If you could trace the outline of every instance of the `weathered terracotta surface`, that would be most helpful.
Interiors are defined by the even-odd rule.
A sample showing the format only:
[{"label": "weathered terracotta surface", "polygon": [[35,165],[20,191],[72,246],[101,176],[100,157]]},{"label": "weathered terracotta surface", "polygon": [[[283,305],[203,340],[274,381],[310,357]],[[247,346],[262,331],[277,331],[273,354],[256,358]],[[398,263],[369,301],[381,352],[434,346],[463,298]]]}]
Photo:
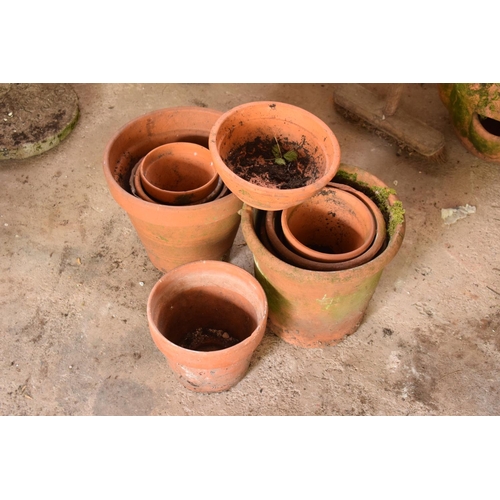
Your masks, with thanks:
[{"label": "weathered terracotta surface", "polygon": [[[170,367],[185,387],[196,392],[218,392],[230,389],[244,377],[248,369],[252,355],[264,336],[268,311],[266,295],[257,280],[246,271],[232,264],[212,261],[200,261],[181,266],[164,275],[153,288],[148,299],[147,314],[150,331],[154,342],[167,359]],[[179,345],[188,333],[198,328],[209,328],[223,331],[240,340],[237,344],[227,348],[205,352],[183,348]]]},{"label": "weathered terracotta surface", "polygon": [[300,204],[282,211],[281,220],[282,229],[289,246],[297,253],[307,258],[321,262],[338,262],[350,260],[364,253],[373,242],[376,233],[375,218],[368,206],[356,196],[350,192],[327,185],[312,197]]},{"label": "weathered terracotta surface", "polygon": [[[265,290],[269,304],[268,330],[290,343],[302,347],[319,347],[336,344],[346,336],[355,332],[360,324],[384,269],[396,255],[403,241],[405,229],[404,217],[392,229],[387,246],[372,260],[360,266],[346,270],[327,272],[304,270],[284,262],[271,253],[258,238],[255,229],[255,216],[258,212],[245,204],[242,213],[242,231],[249,248],[253,252],[255,267],[255,275]],[[343,165],[342,170],[351,174],[356,174],[358,181],[365,182],[370,186],[386,187],[384,183],[371,174],[355,167]],[[388,198],[388,202],[391,207],[399,200],[392,194]]]},{"label": "weathered terracotta surface", "polygon": [[149,152],[140,164],[139,172],[143,188],[153,198],[162,203],[176,206],[193,204],[204,199],[216,188],[219,177],[213,165],[210,150],[195,143],[177,142],[163,145]]},{"label": "weathered terracotta surface", "polygon": [[[337,139],[328,126],[314,115],[293,105],[278,102],[264,101],[244,104],[231,109],[219,118],[210,132],[209,146],[216,168],[226,184],[233,193],[250,206],[265,210],[281,210],[304,201],[322,188],[334,177],[340,163],[340,147]],[[259,136],[266,137],[284,137],[299,143],[305,139],[307,147],[314,154],[320,170],[320,175],[314,182],[303,187],[290,189],[279,189],[261,186],[248,182],[237,175],[226,165],[225,160],[230,152],[238,145],[254,139]]]},{"label": "weathered terracotta surface", "polygon": [[442,101],[448,109],[454,129],[458,137],[467,150],[479,158],[489,161],[500,162],[500,84],[460,83],[456,84],[439,84],[439,93]]},{"label": "weathered terracotta surface", "polygon": [[204,259],[220,260],[229,251],[238,230],[240,219],[238,212],[243,203],[231,193],[206,204],[177,207],[150,203],[134,196],[130,191],[129,180],[131,171],[137,162],[153,149],[163,144],[174,142],[192,142],[207,147],[209,132],[221,112],[207,108],[189,107],[175,107],[155,111],[134,119],[119,130],[109,142],[104,153],[104,174],[111,193],[116,202],[126,211],[141,240],[151,261],[155,267],[164,272],[187,262]]}]

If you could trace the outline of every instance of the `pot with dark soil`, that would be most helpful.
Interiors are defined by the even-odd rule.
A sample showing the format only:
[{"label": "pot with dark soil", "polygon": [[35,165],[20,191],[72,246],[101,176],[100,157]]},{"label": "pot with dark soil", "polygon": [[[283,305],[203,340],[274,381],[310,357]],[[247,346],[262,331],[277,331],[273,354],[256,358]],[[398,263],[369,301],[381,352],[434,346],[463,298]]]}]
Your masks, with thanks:
[{"label": "pot with dark soil", "polygon": [[229,189],[239,198],[250,206],[264,210],[280,210],[299,204],[319,191],[334,177],[340,163],[340,148],[336,137],[327,125],[314,115],[298,107],[285,103],[265,101],[244,104],[236,107],[223,114],[210,131],[209,146],[216,169]]},{"label": "pot with dark soil", "polygon": [[200,261],[181,266],[164,275],[153,288],[148,299],[147,314],[150,332],[156,345],[168,360],[169,365],[184,386],[196,392],[218,392],[228,390],[239,382],[246,374],[253,353],[263,338],[266,326],[268,309],[266,295],[257,280],[246,271],[232,264],[213,261]]}]

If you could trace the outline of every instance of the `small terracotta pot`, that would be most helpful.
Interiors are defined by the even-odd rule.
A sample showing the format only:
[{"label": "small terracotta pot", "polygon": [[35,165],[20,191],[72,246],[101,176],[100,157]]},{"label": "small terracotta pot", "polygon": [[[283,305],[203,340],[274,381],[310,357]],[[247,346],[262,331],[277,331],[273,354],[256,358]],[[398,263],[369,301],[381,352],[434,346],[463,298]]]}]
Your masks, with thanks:
[{"label": "small terracotta pot", "polygon": [[244,270],[232,264],[212,261],[200,261],[181,266],[164,275],[153,288],[148,299],[147,314],[150,332],[156,345],[168,360],[169,365],[184,386],[196,392],[218,392],[228,390],[240,381],[246,373],[253,353],[261,341],[265,332],[268,311],[267,300],[263,289],[253,276]]},{"label": "small terracotta pot", "polygon": [[148,153],[140,164],[139,171],[140,177],[144,190],[153,198],[164,204],[173,205],[188,205],[201,201],[214,191],[219,177],[213,165],[210,150],[197,144],[180,142],[166,144],[158,147]]},{"label": "small terracotta pot", "polygon": [[[264,101],[244,104],[233,108],[222,115],[214,125],[210,133],[209,146],[216,169],[230,190],[248,205],[264,210],[281,210],[298,204],[312,196],[328,183],[334,176],[340,163],[340,148],[336,137],[327,125],[314,115],[296,106],[278,102]],[[239,147],[258,139],[275,140],[280,143],[294,144],[299,157],[311,157],[308,169],[310,176],[305,186],[287,189],[278,189],[270,183],[266,186],[251,182],[236,174],[228,164],[228,157]],[[275,164],[271,154],[269,169],[290,168]]]},{"label": "small terracotta pot", "polygon": [[134,119],[119,130],[108,143],[105,151],[103,165],[105,178],[113,198],[127,213],[153,265],[163,273],[175,267],[195,260],[220,260],[231,248],[240,223],[239,211],[243,203],[231,193],[208,203],[179,207],[162,205],[148,202],[133,195],[130,191],[129,181],[132,169],[139,160],[156,147],[173,142],[191,142],[207,147],[209,131],[221,113],[207,108],[191,107],[164,108]]},{"label": "small terracotta pot", "polygon": [[[259,212],[246,205],[242,211],[242,231],[249,248],[253,254],[255,275],[265,290],[269,305],[268,330],[291,344],[303,347],[319,347],[336,344],[346,336],[355,332],[359,326],[384,269],[397,254],[403,241],[405,229],[404,212],[399,201],[394,194],[390,194],[384,207],[389,225],[389,233],[387,245],[375,258],[364,264],[350,269],[331,272],[305,270],[284,262],[271,253],[257,236],[255,217]],[[342,171],[356,180],[359,186],[368,186],[374,193],[389,189],[384,183],[370,173],[352,166],[342,165]]]},{"label": "small terracotta pot", "polygon": [[373,242],[376,231],[375,219],[369,207],[355,195],[344,190],[327,185],[312,197],[300,204],[282,211],[281,220],[282,230],[289,245],[296,253],[309,259],[321,262],[340,262],[350,260],[364,253]]},{"label": "small terracotta pot", "polygon": [[369,249],[359,256],[350,260],[342,262],[325,263],[308,259],[297,254],[288,247],[282,231],[281,222],[281,212],[265,212],[265,221],[260,222],[256,220],[257,228],[257,233],[262,242],[270,252],[280,259],[287,263],[300,268],[308,270],[329,272],[350,269],[365,264],[374,258],[382,249],[386,239],[386,225],[384,217],[377,205],[367,196],[359,191],[347,185],[336,183],[329,183],[328,185],[351,192],[360,198],[371,209],[376,221],[376,234],[373,242]]}]

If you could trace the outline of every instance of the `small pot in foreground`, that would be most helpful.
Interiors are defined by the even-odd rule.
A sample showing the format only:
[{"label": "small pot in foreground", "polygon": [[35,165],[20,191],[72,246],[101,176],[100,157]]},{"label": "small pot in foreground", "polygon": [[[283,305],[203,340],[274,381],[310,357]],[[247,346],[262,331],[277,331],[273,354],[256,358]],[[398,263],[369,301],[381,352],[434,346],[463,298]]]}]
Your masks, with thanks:
[{"label": "small pot in foreground", "polygon": [[129,182],[131,171],[138,161],[153,149],[163,144],[174,142],[192,142],[207,147],[210,130],[217,119],[223,113],[208,108],[190,107],[176,107],[158,110],[136,118],[121,128],[108,143],[104,155],[103,167],[105,178],[113,198],[127,213],[153,265],[161,271],[165,272],[185,263],[198,260],[221,260],[231,247],[240,223],[240,217],[238,213],[243,203],[231,193],[209,203],[179,207],[150,203],[131,194]]},{"label": "small pot in foreground", "polygon": [[148,299],[147,314],[150,332],[157,347],[166,357],[170,367],[185,387],[196,392],[218,392],[228,390],[239,382],[246,374],[253,353],[265,334],[268,309],[266,295],[257,280],[246,271],[232,264],[213,261],[198,261],[181,266],[164,275],[154,286]]},{"label": "small pot in foreground", "polygon": [[[334,176],[340,163],[340,147],[337,139],[329,127],[314,115],[298,107],[285,103],[266,101],[247,103],[233,108],[222,115],[215,123],[210,133],[209,146],[216,169],[230,190],[239,198],[249,205],[264,210],[279,210],[299,204],[314,194],[327,184]],[[253,173],[249,180],[236,173],[232,159],[238,150],[244,151],[241,155],[241,160],[248,163],[245,168],[251,168]],[[251,151],[263,143],[275,146],[275,153],[270,146],[266,155],[252,155]],[[284,174],[279,179],[286,179],[280,188],[276,187],[276,175]],[[288,162],[286,154],[292,152],[297,153],[297,159]],[[291,180],[298,186],[285,183]],[[275,163],[280,160],[283,164]]]},{"label": "small pot in foreground", "polygon": [[289,343],[302,347],[321,347],[335,344],[356,331],[360,324],[383,271],[400,249],[404,236],[405,228],[404,211],[401,204],[384,183],[370,173],[355,167],[341,165],[341,172],[352,184],[353,188],[371,192],[375,196],[385,200],[384,206],[377,204],[387,214],[388,236],[387,246],[372,260],[355,268],[332,272],[312,271],[299,268],[282,261],[270,252],[260,240],[256,233],[255,218],[258,212],[247,205],[242,209],[242,231],[249,248],[253,254],[255,275],[265,290],[269,305],[268,330]]}]

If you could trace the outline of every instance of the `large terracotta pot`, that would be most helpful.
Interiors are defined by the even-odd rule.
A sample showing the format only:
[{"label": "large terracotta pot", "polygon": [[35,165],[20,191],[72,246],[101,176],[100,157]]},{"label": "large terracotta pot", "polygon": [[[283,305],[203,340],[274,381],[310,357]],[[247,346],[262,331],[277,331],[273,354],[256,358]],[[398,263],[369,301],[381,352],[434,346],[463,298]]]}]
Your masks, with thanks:
[{"label": "large terracotta pot", "polygon": [[500,84],[478,84],[457,83],[455,84],[439,84],[439,92],[440,98],[447,108],[455,131],[458,137],[467,150],[479,158],[490,161],[500,162]]},{"label": "large terracotta pot", "polygon": [[[250,206],[265,210],[281,210],[298,204],[315,194],[333,178],[340,162],[340,148],[336,137],[327,125],[314,115],[298,107],[285,103],[265,101],[247,103],[233,108],[222,115],[215,123],[210,133],[209,146],[218,173],[232,192]],[[279,189],[260,177],[267,185],[257,185],[255,179],[250,181],[235,173],[228,163],[228,158],[238,149],[249,143],[262,140],[294,146],[299,158],[307,158],[308,162],[303,161],[309,177],[305,186]],[[268,165],[261,165],[266,170],[287,169],[291,166],[274,164],[273,154],[269,151]],[[284,176],[295,180],[302,175],[302,171]]]},{"label": "large terracotta pot", "polygon": [[388,244],[375,258],[364,264],[350,269],[330,272],[305,270],[286,263],[269,251],[256,234],[256,226],[261,227],[258,218],[264,214],[245,204],[242,213],[242,229],[244,237],[254,257],[254,271],[256,277],[265,290],[269,305],[268,330],[290,343],[302,347],[319,347],[336,344],[346,336],[355,332],[361,323],[369,302],[375,290],[384,269],[396,255],[403,241],[405,229],[404,211],[400,202],[381,180],[361,169],[346,165],[341,165],[342,182],[348,183],[367,194],[371,194],[385,215],[388,229]]},{"label": "large terracotta pot", "polygon": [[242,208],[242,203],[233,193],[205,204],[178,207],[155,204],[136,197],[130,191],[130,175],[133,168],[139,160],[156,147],[173,142],[192,142],[207,147],[210,130],[222,112],[206,108],[190,107],[175,107],[155,111],[136,118],[120,129],[109,142],[104,153],[104,174],[111,193],[116,202],[126,211],[153,265],[161,271],[165,272],[185,263],[197,260],[219,260],[230,250],[240,223],[240,216],[237,212]]},{"label": "large terracotta pot", "polygon": [[168,360],[169,365],[184,386],[196,392],[218,392],[227,390],[239,382],[247,372],[252,355],[262,339],[265,332],[268,309],[265,293],[254,277],[246,271],[232,264],[212,261],[200,261],[181,266],[164,275],[153,288],[148,299],[147,314],[150,331],[155,344]]}]

